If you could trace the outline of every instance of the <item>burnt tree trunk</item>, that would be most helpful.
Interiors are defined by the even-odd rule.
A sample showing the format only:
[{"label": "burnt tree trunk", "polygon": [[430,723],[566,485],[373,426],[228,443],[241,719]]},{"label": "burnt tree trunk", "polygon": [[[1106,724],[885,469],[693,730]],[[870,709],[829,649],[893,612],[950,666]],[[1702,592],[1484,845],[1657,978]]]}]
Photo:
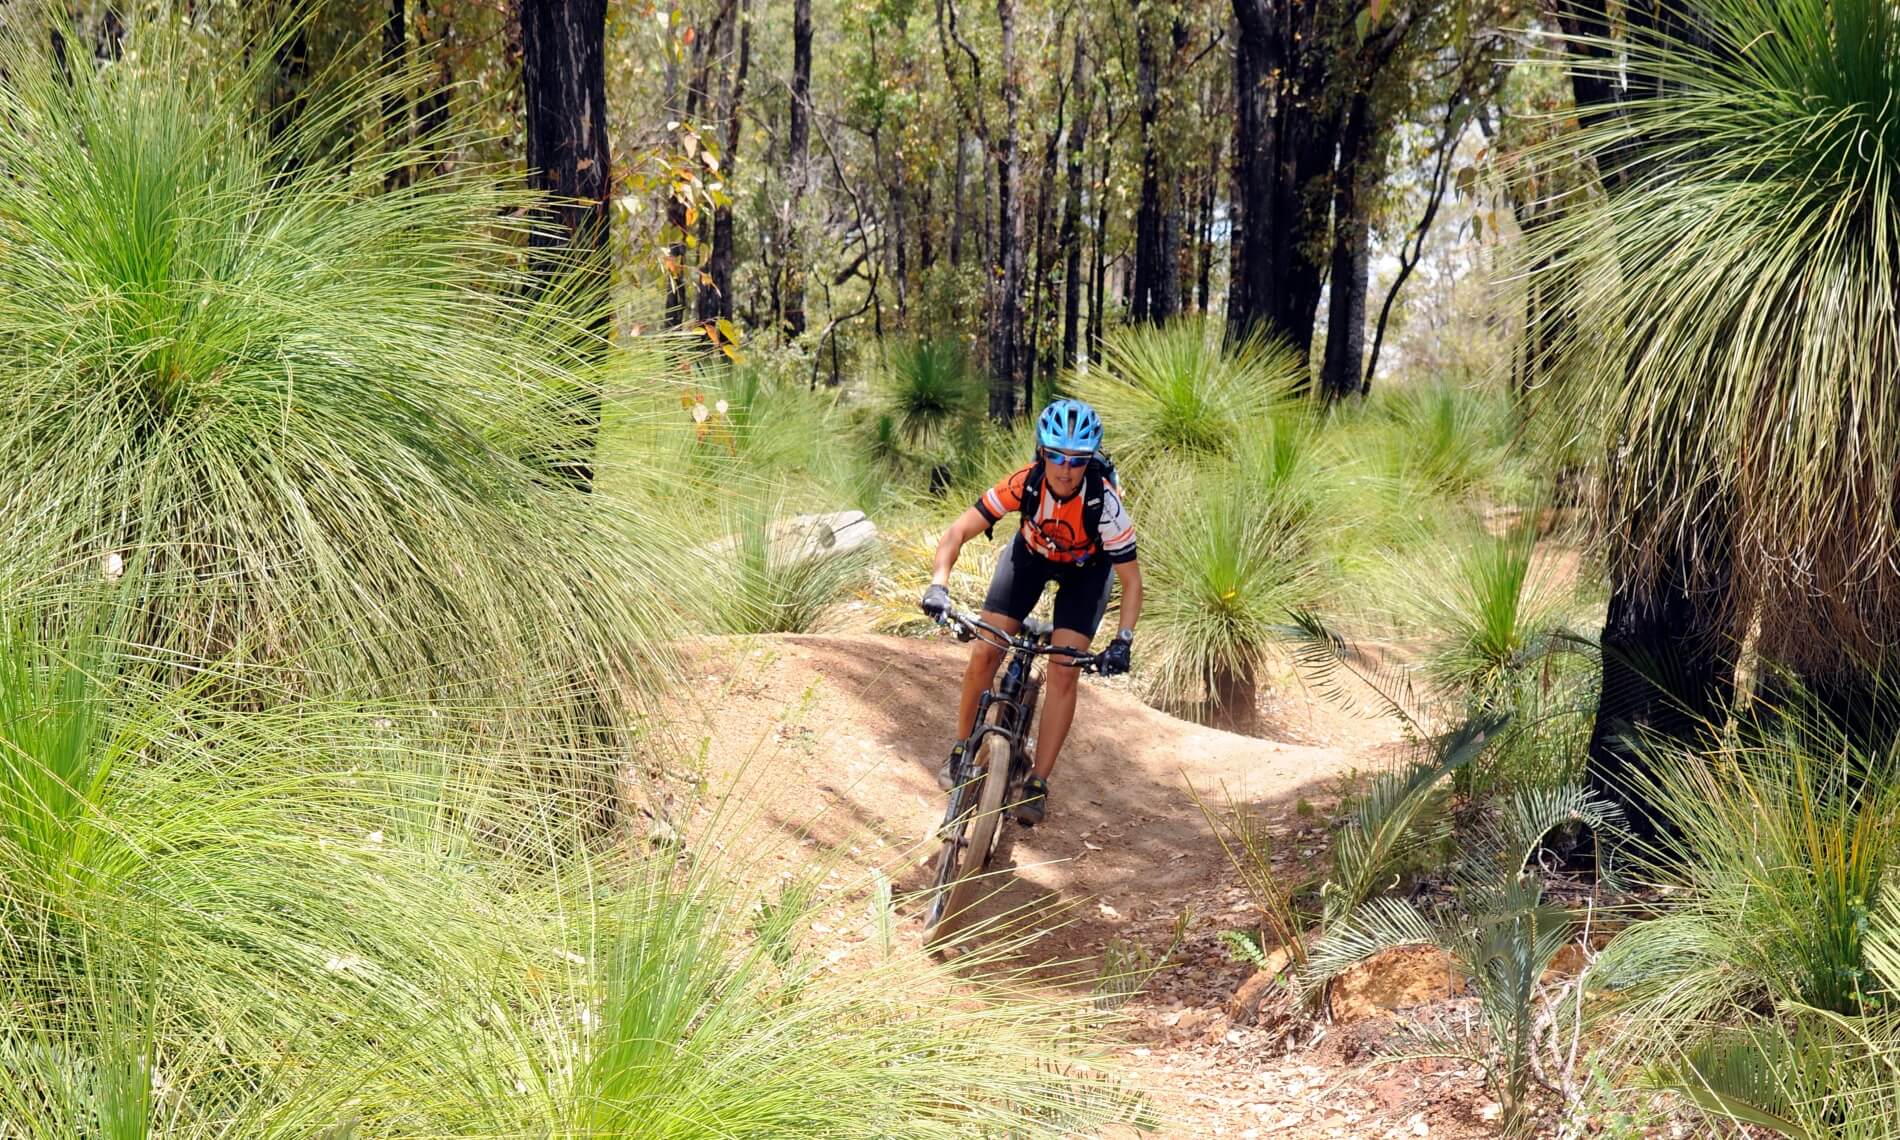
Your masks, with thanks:
[{"label": "burnt tree trunk", "polygon": [[1082,248],[1080,218],[1083,202],[1084,159],[1092,101],[1088,88],[1087,63],[1082,37],[1078,31],[1074,45],[1071,80],[1071,88],[1078,102],[1067,143],[1066,196],[1058,244],[1064,256],[1062,353],[1062,365],[1072,367],[1078,363],[1082,266]]},{"label": "burnt tree trunk", "polygon": [[[1050,232],[1059,175],[1058,158],[1066,127],[1070,88],[1056,72],[1056,107],[1054,123],[1045,137],[1036,208],[1036,257],[1033,286],[1033,301],[1029,317],[1025,350],[1027,359],[1023,371],[1022,405],[1026,412],[1033,411],[1035,384],[1038,376],[1052,373],[1056,364],[1048,350],[1050,339],[1043,334],[1054,325],[1047,310],[1055,300],[1051,269],[1052,253]],[[1058,41],[1064,29],[1058,26]]]},{"label": "burnt tree trunk", "polygon": [[[271,94],[267,131],[269,142],[278,145],[302,115],[307,99],[307,89],[310,79],[310,57],[307,30],[308,22],[299,22],[293,34],[279,42],[275,50],[274,84]],[[303,165],[303,155],[293,146],[279,156],[285,172],[294,172]]]},{"label": "burnt tree trunk", "polygon": [[[415,137],[428,164],[438,176],[449,171],[449,159],[445,147],[450,111],[449,99],[454,83],[448,47],[454,29],[446,13],[434,10],[428,0],[416,0],[416,40],[434,63],[431,89],[422,94],[416,105]],[[504,50],[517,62],[520,57],[519,20],[510,20],[511,28]],[[412,171],[411,178],[415,177],[421,171]]]},{"label": "burnt tree trunk", "polygon": [[1336,136],[1334,118],[1322,104],[1329,78],[1327,49],[1318,22],[1319,4],[1294,0],[1232,0],[1236,17],[1234,84],[1236,104],[1232,175],[1233,235],[1228,324],[1237,339],[1262,334],[1279,337],[1304,355],[1310,352],[1322,282],[1321,265],[1308,251],[1328,234],[1327,199],[1318,191],[1332,174]]},{"label": "burnt tree trunk", "polygon": [[1214,244],[1214,208],[1218,193],[1218,182],[1222,153],[1221,144],[1216,140],[1209,156],[1196,216],[1195,245],[1197,264],[1195,305],[1197,312],[1205,316],[1209,310]]},{"label": "burnt tree trunk", "polygon": [[1623,806],[1630,830],[1650,842],[1673,831],[1670,822],[1647,801],[1650,750],[1671,745],[1694,748],[1707,742],[1732,705],[1735,682],[1734,649],[1723,622],[1725,574],[1693,590],[1677,575],[1640,587],[1623,573],[1614,582],[1602,638],[1602,684],[1586,762],[1586,784],[1600,795]]},{"label": "burnt tree trunk", "polygon": [[[722,54],[737,54],[729,77],[724,84],[718,111],[725,133],[720,161],[720,176],[730,183],[735,177],[741,137],[741,114],[750,56],[751,0],[738,0],[736,18],[724,24]],[[733,310],[731,285],[733,256],[734,226],[730,201],[713,206],[710,247],[698,296],[697,315],[702,322],[714,322],[731,317]],[[736,38],[736,48],[730,42]]]},{"label": "burnt tree trunk", "polygon": [[798,221],[800,206],[809,178],[810,85],[812,64],[812,29],[811,0],[793,0],[793,61],[788,119],[787,174],[788,192],[781,232],[781,246],[784,269],[782,291],[782,327],[785,338],[791,340],[803,334],[806,327],[805,294],[805,264]]},{"label": "burnt tree trunk", "polygon": [[953,179],[953,197],[950,232],[948,242],[948,254],[951,265],[956,268],[962,264],[964,235],[967,168],[967,139],[960,125],[957,135]]},{"label": "burnt tree trunk", "polygon": [[[391,81],[402,78],[409,66],[409,47],[406,20],[406,0],[390,0],[382,30],[382,68]],[[384,149],[391,152],[406,151],[410,145],[410,108],[404,92],[393,88],[384,94],[382,101],[382,136]],[[385,191],[396,190],[409,184],[412,176],[409,166],[405,163],[391,168],[385,175]]]},{"label": "burnt tree trunk", "polygon": [[1159,305],[1165,249],[1160,144],[1156,134],[1160,108],[1160,86],[1157,35],[1148,14],[1149,5],[1143,4],[1135,12],[1137,53],[1137,110],[1140,136],[1141,176],[1135,229],[1133,279],[1128,318],[1133,323],[1159,323],[1169,316]]},{"label": "burnt tree trunk", "polygon": [[1024,231],[1019,130],[1020,86],[1015,57],[1015,0],[996,0],[1000,34],[1000,82],[1004,108],[1003,125],[996,145],[997,221],[991,313],[990,358],[991,377],[989,411],[991,419],[1006,425],[1014,419],[1022,366],[1023,321]]},{"label": "burnt tree trunk", "polygon": [[[530,184],[549,195],[548,205],[530,234],[530,244],[545,274],[574,272],[581,277],[576,297],[600,333],[603,348],[611,330],[610,272],[607,251],[611,168],[607,134],[604,71],[605,0],[520,0],[519,12],[523,47],[523,88]],[[591,490],[601,407],[598,389],[577,394],[569,411],[574,435],[557,468],[578,490]]]},{"label": "burnt tree trunk", "polygon": [[1321,392],[1329,401],[1359,394],[1362,386],[1369,268],[1370,215],[1372,191],[1377,181],[1378,141],[1374,136],[1369,95],[1363,87],[1351,99],[1340,136],[1339,172],[1334,182],[1333,207],[1334,226],[1331,256],[1327,343],[1321,374]]},{"label": "burnt tree trunk", "polygon": [[[1105,329],[1105,315],[1107,292],[1107,251],[1109,212],[1108,183],[1113,146],[1103,146],[1101,150],[1100,172],[1096,187],[1096,204],[1093,252],[1091,300],[1088,321],[1088,353],[1090,361],[1099,360]],[[1112,139],[1112,129],[1107,132]]]}]

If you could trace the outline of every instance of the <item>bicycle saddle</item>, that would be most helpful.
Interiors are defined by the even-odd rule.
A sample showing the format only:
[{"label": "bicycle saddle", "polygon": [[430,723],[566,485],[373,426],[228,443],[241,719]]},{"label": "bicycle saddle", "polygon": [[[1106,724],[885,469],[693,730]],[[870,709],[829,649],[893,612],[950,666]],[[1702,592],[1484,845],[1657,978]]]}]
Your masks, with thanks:
[{"label": "bicycle saddle", "polygon": [[1041,641],[1047,639],[1053,631],[1053,625],[1049,622],[1032,616],[1024,620],[1022,627],[1022,632],[1033,640]]}]

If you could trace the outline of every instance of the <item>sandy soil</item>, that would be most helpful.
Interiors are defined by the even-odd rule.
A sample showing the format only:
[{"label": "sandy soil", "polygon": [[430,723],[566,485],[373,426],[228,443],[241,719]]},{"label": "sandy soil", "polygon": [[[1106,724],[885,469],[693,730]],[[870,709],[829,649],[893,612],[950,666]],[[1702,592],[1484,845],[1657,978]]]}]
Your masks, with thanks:
[{"label": "sandy soil", "polygon": [[[1275,1031],[1231,1023],[1223,1006],[1251,970],[1231,960],[1220,932],[1252,925],[1253,911],[1187,787],[1249,803],[1271,823],[1278,857],[1290,874],[1323,855],[1330,810],[1355,773],[1388,762],[1399,736],[1396,726],[1331,710],[1285,685],[1262,703],[1267,732],[1300,741],[1239,736],[1176,720],[1093,678],[1084,683],[1075,726],[1054,779],[1052,817],[1033,831],[1009,825],[995,892],[980,906],[983,915],[1026,915],[1053,926],[1021,952],[1046,986],[1086,990],[1100,978],[1104,956],[1161,955],[1185,921],[1178,952],[1128,1004],[1117,1060],[1153,1099],[1166,1121],[1162,1137],[1385,1137],[1489,1135],[1481,1117],[1486,1101],[1473,1073],[1429,1064],[1368,1068],[1365,1042],[1378,1031],[1366,1025],[1322,1027],[1289,1044]],[[899,893],[926,887],[943,800],[932,775],[949,743],[964,649],[956,644],[858,635],[718,639],[699,646],[694,702],[675,710],[673,748],[705,758],[708,791],[743,806],[767,836],[752,853],[764,870],[831,852],[858,865],[886,867]],[[918,906],[905,906],[901,939],[919,941]]]}]

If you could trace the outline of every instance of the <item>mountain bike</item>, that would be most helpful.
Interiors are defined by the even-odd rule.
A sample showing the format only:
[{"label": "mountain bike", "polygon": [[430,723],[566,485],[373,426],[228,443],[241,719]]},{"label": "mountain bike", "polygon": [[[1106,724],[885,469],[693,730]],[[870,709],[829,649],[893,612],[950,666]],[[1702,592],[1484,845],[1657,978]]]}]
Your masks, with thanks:
[{"label": "mountain bike", "polygon": [[1060,666],[1095,671],[1100,655],[1050,643],[1052,625],[1032,617],[1013,635],[969,613],[952,611],[941,623],[955,628],[960,641],[979,638],[1009,654],[999,682],[981,696],[973,731],[964,743],[961,777],[951,792],[940,833],[942,841],[931,899],[925,918],[925,943],[941,943],[960,929],[978,892],[979,883],[1000,842],[1002,814],[1006,806],[1020,799],[1021,787],[1034,768],[1028,746],[1042,684],[1034,669],[1039,657],[1063,657]]}]

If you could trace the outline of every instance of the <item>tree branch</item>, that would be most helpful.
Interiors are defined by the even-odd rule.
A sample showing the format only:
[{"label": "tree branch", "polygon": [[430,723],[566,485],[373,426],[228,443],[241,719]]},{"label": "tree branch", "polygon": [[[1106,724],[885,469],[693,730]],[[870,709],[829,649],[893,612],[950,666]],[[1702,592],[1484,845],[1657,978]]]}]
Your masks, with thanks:
[{"label": "tree branch", "polygon": [[[985,116],[982,111],[982,71],[980,59],[959,31],[955,0],[937,0],[936,10],[940,45],[943,57],[946,77],[957,106],[992,158],[996,157],[995,149]],[[952,40],[968,60],[971,92],[967,94],[958,81],[951,51]]]}]

